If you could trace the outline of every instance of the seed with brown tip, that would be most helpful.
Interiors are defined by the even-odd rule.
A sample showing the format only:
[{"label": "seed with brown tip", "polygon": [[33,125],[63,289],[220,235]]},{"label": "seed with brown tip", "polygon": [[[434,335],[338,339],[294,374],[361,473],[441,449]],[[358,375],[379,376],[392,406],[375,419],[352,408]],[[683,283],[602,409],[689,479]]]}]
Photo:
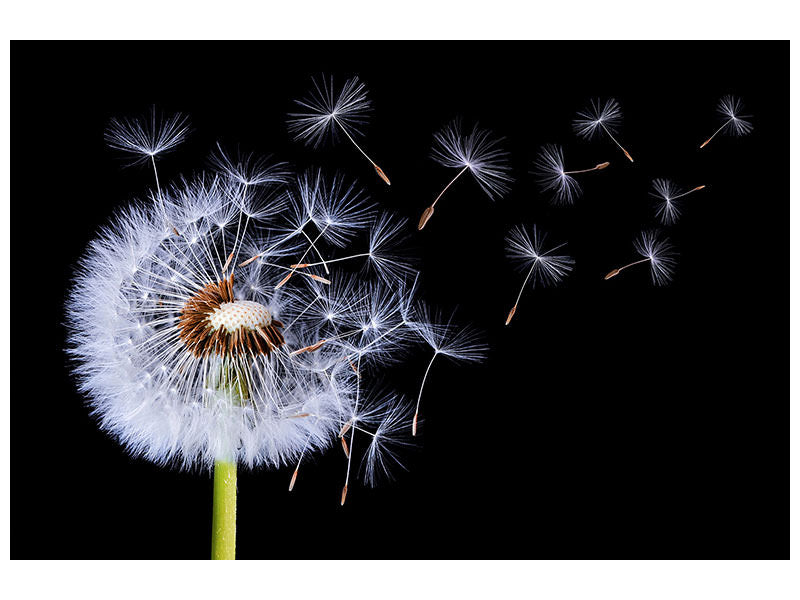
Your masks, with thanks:
[{"label": "seed with brown tip", "polygon": [[292,478],[291,478],[289,487],[289,491],[292,491],[296,481],[298,473],[297,469],[296,469],[293,474]]},{"label": "seed with brown tip", "polygon": [[422,214],[418,226],[418,230],[422,230],[425,226],[432,216],[434,212],[434,207],[429,205]]},{"label": "seed with brown tip", "polygon": [[235,252],[231,252],[228,257],[223,267],[222,268],[222,272],[225,273],[225,272],[229,266],[233,258]]},{"label": "seed with brown tip", "polygon": [[243,267],[251,263],[261,256],[259,255],[261,254],[257,254],[252,257],[246,260],[238,265],[239,267]]},{"label": "seed with brown tip", "polygon": [[377,173],[381,178],[387,185],[391,185],[390,181],[381,168],[376,165],[373,164],[374,167]]},{"label": "seed with brown tip", "polygon": [[511,321],[515,314],[517,308],[516,304],[510,311],[505,322],[505,325],[508,325]]},{"label": "seed with brown tip", "polygon": [[342,492],[341,499],[341,504],[339,505],[343,506],[347,495],[348,487],[347,485],[344,485]]},{"label": "seed with brown tip", "polygon": [[285,278],[280,281],[275,287],[275,289],[277,289],[281,287],[292,277],[293,273],[291,272],[285,276]]},{"label": "seed with brown tip", "polygon": [[343,436],[341,439],[342,446],[345,454],[348,459],[350,458],[350,453],[348,445],[345,438]]},{"label": "seed with brown tip", "polygon": [[621,269],[617,268],[609,272],[604,278],[604,280],[607,280],[619,274],[619,273]]}]

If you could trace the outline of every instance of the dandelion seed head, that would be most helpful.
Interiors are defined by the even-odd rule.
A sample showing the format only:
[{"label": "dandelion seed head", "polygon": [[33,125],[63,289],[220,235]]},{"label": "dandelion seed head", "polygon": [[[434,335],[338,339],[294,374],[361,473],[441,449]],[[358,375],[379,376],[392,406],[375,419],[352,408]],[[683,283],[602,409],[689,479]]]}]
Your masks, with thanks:
[{"label": "dandelion seed head", "polygon": [[681,213],[679,201],[674,198],[680,193],[676,185],[668,179],[657,179],[652,182],[653,189],[650,193],[656,200],[656,216],[663,224],[668,225],[674,224],[678,219]]},{"label": "dandelion seed head", "polygon": [[676,258],[677,254],[668,239],[662,237],[658,230],[643,231],[634,242],[635,251],[644,258],[649,259],[652,282],[657,285],[665,285],[671,281],[677,262]]},{"label": "dandelion seed head", "polygon": [[746,135],[752,131],[753,127],[751,123],[745,119],[751,116],[742,114],[744,110],[744,105],[741,99],[731,95],[725,95],[718,103],[717,110],[721,118],[724,122],[723,131],[727,134],[737,136],[741,136]]},{"label": "dandelion seed head", "polygon": [[558,204],[572,204],[581,193],[581,187],[573,177],[565,173],[563,151],[562,147],[557,145],[547,145],[542,147],[534,163],[534,172],[541,191],[552,192],[554,202]]},{"label": "dandelion seed head", "polygon": [[476,362],[484,360],[489,347],[482,341],[480,333],[472,327],[456,324],[454,312],[446,319],[440,311],[433,310],[427,305],[421,302],[416,307],[414,320],[412,326],[423,340],[437,353],[457,361]]},{"label": "dandelion seed head", "polygon": [[407,248],[409,220],[387,213],[381,213],[373,222],[370,229],[369,242],[369,264],[384,281],[390,285],[405,281],[415,273],[412,263],[406,253],[400,252],[401,248]]},{"label": "dandelion seed head", "polygon": [[351,135],[361,134],[361,128],[367,121],[371,106],[366,86],[356,77],[346,80],[341,88],[336,86],[332,77],[321,76],[312,80],[312,91],[304,98],[295,102],[299,107],[298,112],[290,113],[288,117],[289,131],[297,141],[302,141],[313,147],[319,147],[327,138],[338,134],[337,128],[341,127]]},{"label": "dandelion seed head", "polygon": [[123,118],[119,119],[115,118],[110,121],[104,133],[104,137],[108,146],[114,149],[122,151],[134,157],[133,164],[151,160],[159,154],[163,154],[175,149],[187,136],[190,130],[187,117],[179,113],[170,116],[160,115],[153,107],[150,116],[132,119]]},{"label": "dandelion seed head", "polygon": [[269,185],[284,183],[287,179],[289,174],[285,163],[270,163],[267,157],[261,157],[254,154],[246,154],[232,155],[225,152],[218,142],[216,152],[211,155],[210,161],[213,167],[220,173],[245,187]]},{"label": "dandelion seed head", "polygon": [[622,113],[619,104],[615,99],[611,98],[606,100],[596,99],[591,100],[589,107],[583,110],[578,112],[576,117],[573,121],[573,129],[578,136],[583,138],[590,139],[604,130],[610,133],[616,133],[622,121]]},{"label": "dandelion seed head", "polygon": [[476,125],[467,135],[460,120],[456,119],[435,135],[432,157],[437,163],[449,168],[468,169],[485,193],[493,200],[503,197],[510,189],[509,185],[513,180],[510,174],[509,154],[500,147],[503,138],[495,139],[490,131],[481,129]]},{"label": "dandelion seed head", "polygon": [[545,246],[546,235],[534,225],[529,230],[523,226],[516,226],[511,229],[506,237],[506,248],[507,256],[522,270],[531,272],[529,280],[534,287],[538,285],[549,286],[558,284],[572,271],[575,260],[562,252],[565,244]]}]

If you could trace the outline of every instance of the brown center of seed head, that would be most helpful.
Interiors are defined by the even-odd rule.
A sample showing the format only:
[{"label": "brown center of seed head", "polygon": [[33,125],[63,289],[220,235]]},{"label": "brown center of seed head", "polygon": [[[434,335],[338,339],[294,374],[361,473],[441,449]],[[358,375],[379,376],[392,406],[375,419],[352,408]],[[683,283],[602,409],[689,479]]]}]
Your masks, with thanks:
[{"label": "brown center of seed head", "polygon": [[222,356],[245,354],[268,354],[284,344],[284,339],[280,330],[284,326],[281,322],[273,319],[268,309],[257,302],[241,300],[235,300],[233,292],[233,273],[228,277],[215,283],[209,283],[186,302],[181,311],[178,324],[180,338],[192,354],[198,357],[206,357],[213,353]]}]

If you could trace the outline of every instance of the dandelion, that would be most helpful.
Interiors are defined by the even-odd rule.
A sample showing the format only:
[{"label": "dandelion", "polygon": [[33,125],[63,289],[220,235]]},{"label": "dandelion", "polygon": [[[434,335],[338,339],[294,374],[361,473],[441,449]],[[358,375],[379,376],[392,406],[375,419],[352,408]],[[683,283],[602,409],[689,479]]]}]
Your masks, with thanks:
[{"label": "dandelion", "polygon": [[493,138],[490,131],[479,129],[477,123],[469,135],[464,134],[460,120],[455,120],[434,136],[434,143],[432,158],[442,166],[460,169],[456,175],[444,188],[429,207],[423,212],[417,228],[422,230],[434,213],[435,205],[454,182],[468,170],[486,194],[493,200],[507,194],[511,180],[508,153],[502,150],[499,145],[502,140]]},{"label": "dandelion", "polygon": [[169,116],[162,116],[153,108],[149,118],[141,118],[133,119],[125,118],[119,119],[115,118],[110,121],[104,133],[104,137],[108,146],[114,149],[119,150],[133,157],[133,164],[138,164],[149,160],[153,168],[159,201],[161,201],[161,193],[155,157],[173,150],[184,141],[190,131],[187,117],[179,113]]},{"label": "dandelion", "polygon": [[554,201],[561,204],[572,204],[581,193],[581,187],[572,175],[602,170],[609,166],[609,162],[600,163],[591,168],[579,170],[565,171],[563,151],[562,147],[555,145],[547,145],[542,147],[534,163],[534,173],[542,190],[548,192],[553,192]]},{"label": "dandelion", "polygon": [[656,199],[656,216],[663,224],[668,225],[674,224],[678,219],[681,213],[680,206],[677,200],[694,192],[704,189],[705,185],[697,186],[685,192],[681,192],[673,182],[665,179],[657,179],[652,182],[653,190],[649,194]]},{"label": "dandelion", "polygon": [[384,172],[355,141],[354,136],[362,135],[361,128],[367,121],[371,106],[366,87],[356,76],[347,80],[342,88],[338,89],[334,86],[333,77],[327,78],[323,76],[318,80],[312,79],[314,88],[309,96],[296,102],[303,112],[290,113],[288,121],[289,131],[294,134],[296,140],[305,142],[317,149],[327,137],[335,137],[338,130],[342,131],[359,152],[371,163],[379,177],[389,186],[390,181]]},{"label": "dandelion", "polygon": [[717,110],[723,122],[721,126],[704,142],[700,146],[701,149],[711,142],[711,141],[718,133],[723,132],[726,134],[736,136],[743,136],[748,134],[752,131],[753,127],[751,123],[744,118],[750,118],[750,115],[743,115],[744,106],[742,100],[731,95],[725,95],[718,103]]},{"label": "dandelion", "polygon": [[[135,203],[120,211],[92,242],[81,261],[67,304],[69,353],[81,388],[100,424],[132,454],[162,465],[214,469],[213,558],[234,558],[237,466],[277,468],[294,464],[289,489],[295,488],[303,459],[339,443],[346,451],[347,468],[341,502],[351,484],[351,465],[361,449],[362,475],[370,485],[390,466],[398,464],[397,422],[410,408],[402,398],[389,392],[376,401],[369,375],[400,359],[427,323],[408,320],[416,290],[396,244],[397,220],[375,215],[376,210],[356,187],[311,171],[283,185],[283,168],[254,158],[234,159],[220,151],[213,162],[219,174],[203,173],[163,189],[158,202]],[[310,254],[354,244],[366,236],[366,259],[382,277],[321,271],[322,265],[296,267]]]},{"label": "dandelion", "polygon": [[668,239],[660,237],[659,231],[644,231],[634,242],[634,249],[643,258],[618,268],[614,269],[607,274],[604,279],[607,280],[618,275],[621,271],[635,265],[649,262],[652,280],[655,285],[665,285],[671,281],[676,263],[676,255],[671,244]]},{"label": "dandelion", "polygon": [[417,332],[431,348],[434,352],[428,364],[423,376],[412,421],[412,436],[417,436],[419,413],[423,392],[432,366],[436,358],[441,355],[455,361],[478,362],[484,359],[488,348],[480,339],[479,332],[469,327],[457,326],[453,321],[453,315],[445,321],[439,313],[433,314],[426,305],[419,305],[416,312],[419,317],[413,324]]},{"label": "dandelion", "polygon": [[622,111],[616,99],[609,99],[604,102],[597,99],[591,101],[590,107],[577,113],[577,117],[573,122],[573,128],[577,135],[589,140],[604,131],[632,163],[633,158],[614,136],[622,122]]},{"label": "dandelion", "polygon": [[217,144],[217,152],[211,156],[211,164],[217,171],[246,188],[252,186],[260,186],[284,183],[288,175],[285,163],[270,164],[267,157],[262,157],[252,154],[234,156],[225,153],[220,144]]},{"label": "dandelion", "polygon": [[508,257],[523,269],[527,269],[527,273],[519,292],[514,305],[508,314],[505,324],[509,325],[515,314],[523,292],[528,282],[534,287],[538,285],[547,286],[558,285],[572,270],[575,261],[567,255],[554,253],[564,247],[566,243],[559,244],[547,250],[543,249],[547,234],[541,233],[535,225],[531,229],[532,235],[522,226],[513,227],[506,238],[506,248]]}]

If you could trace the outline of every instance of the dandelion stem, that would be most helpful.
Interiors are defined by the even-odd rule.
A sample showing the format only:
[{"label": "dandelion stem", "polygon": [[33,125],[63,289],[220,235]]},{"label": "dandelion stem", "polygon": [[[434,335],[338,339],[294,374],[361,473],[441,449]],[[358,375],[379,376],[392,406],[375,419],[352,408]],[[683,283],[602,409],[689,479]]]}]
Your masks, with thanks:
[{"label": "dandelion stem", "polygon": [[375,169],[377,173],[381,178],[387,185],[391,185],[390,181],[383,171],[364,151],[355,141],[351,136],[347,130],[338,119],[334,114],[333,118],[343,131],[348,138],[353,144],[361,153],[372,165]]},{"label": "dandelion stem", "polygon": [[418,230],[422,230],[425,226],[433,214],[435,205],[448,189],[469,167],[467,164],[444,188],[429,207],[423,212],[418,225]]},{"label": "dandelion stem", "polygon": [[159,181],[154,155],[151,154],[150,156],[154,172],[155,178],[159,199],[161,200],[161,193]]},{"label": "dandelion stem", "polygon": [[678,199],[705,188],[705,185],[701,185],[694,188],[683,193],[667,199],[670,201],[672,201]]},{"label": "dandelion stem", "polygon": [[505,323],[507,325],[510,323],[516,311],[519,302],[526,285],[538,262],[539,258],[537,257],[534,262],[527,274],[523,282],[517,297],[514,305],[509,313]]},{"label": "dandelion stem", "polygon": [[640,260],[635,261],[619,268],[613,270],[608,273],[604,278],[606,280],[616,276],[623,270],[632,266],[646,262],[651,260],[649,256]]},{"label": "dandelion stem", "polygon": [[422,393],[430,370],[435,359],[440,352],[436,351],[430,361],[425,371],[418,396],[415,413],[413,418],[412,427],[412,436],[416,436],[417,432],[417,426],[419,409],[421,402]]},{"label": "dandelion stem", "polygon": [[701,149],[711,142],[714,137],[734,119],[732,118],[731,118],[723,124],[720,128],[716,130],[712,136],[707,139],[700,147]]},{"label": "dandelion stem", "polygon": [[470,167],[467,165],[452,179],[432,203],[431,206],[433,208],[438,201],[452,184]]},{"label": "dandelion stem", "polygon": [[236,525],[237,463],[220,460],[216,460],[214,466],[213,509],[212,522],[212,560],[235,560]]},{"label": "dandelion stem", "polygon": [[586,169],[580,170],[566,171],[562,173],[565,175],[577,174],[595,171],[604,169],[609,166],[610,162],[605,162],[599,164],[594,167]]},{"label": "dandelion stem", "polygon": [[628,152],[616,139],[606,127],[602,122],[600,124],[612,140],[623,152],[628,159],[632,162],[634,162],[632,156]]},{"label": "dandelion stem", "polygon": [[[327,264],[363,257],[367,257],[370,256],[370,253],[361,253],[350,256],[337,258],[328,260]],[[322,262],[306,263],[302,263],[302,268],[298,265],[294,265],[293,268],[299,269],[322,265],[326,264],[326,261],[320,261]],[[289,267],[292,268],[292,266]]]}]

